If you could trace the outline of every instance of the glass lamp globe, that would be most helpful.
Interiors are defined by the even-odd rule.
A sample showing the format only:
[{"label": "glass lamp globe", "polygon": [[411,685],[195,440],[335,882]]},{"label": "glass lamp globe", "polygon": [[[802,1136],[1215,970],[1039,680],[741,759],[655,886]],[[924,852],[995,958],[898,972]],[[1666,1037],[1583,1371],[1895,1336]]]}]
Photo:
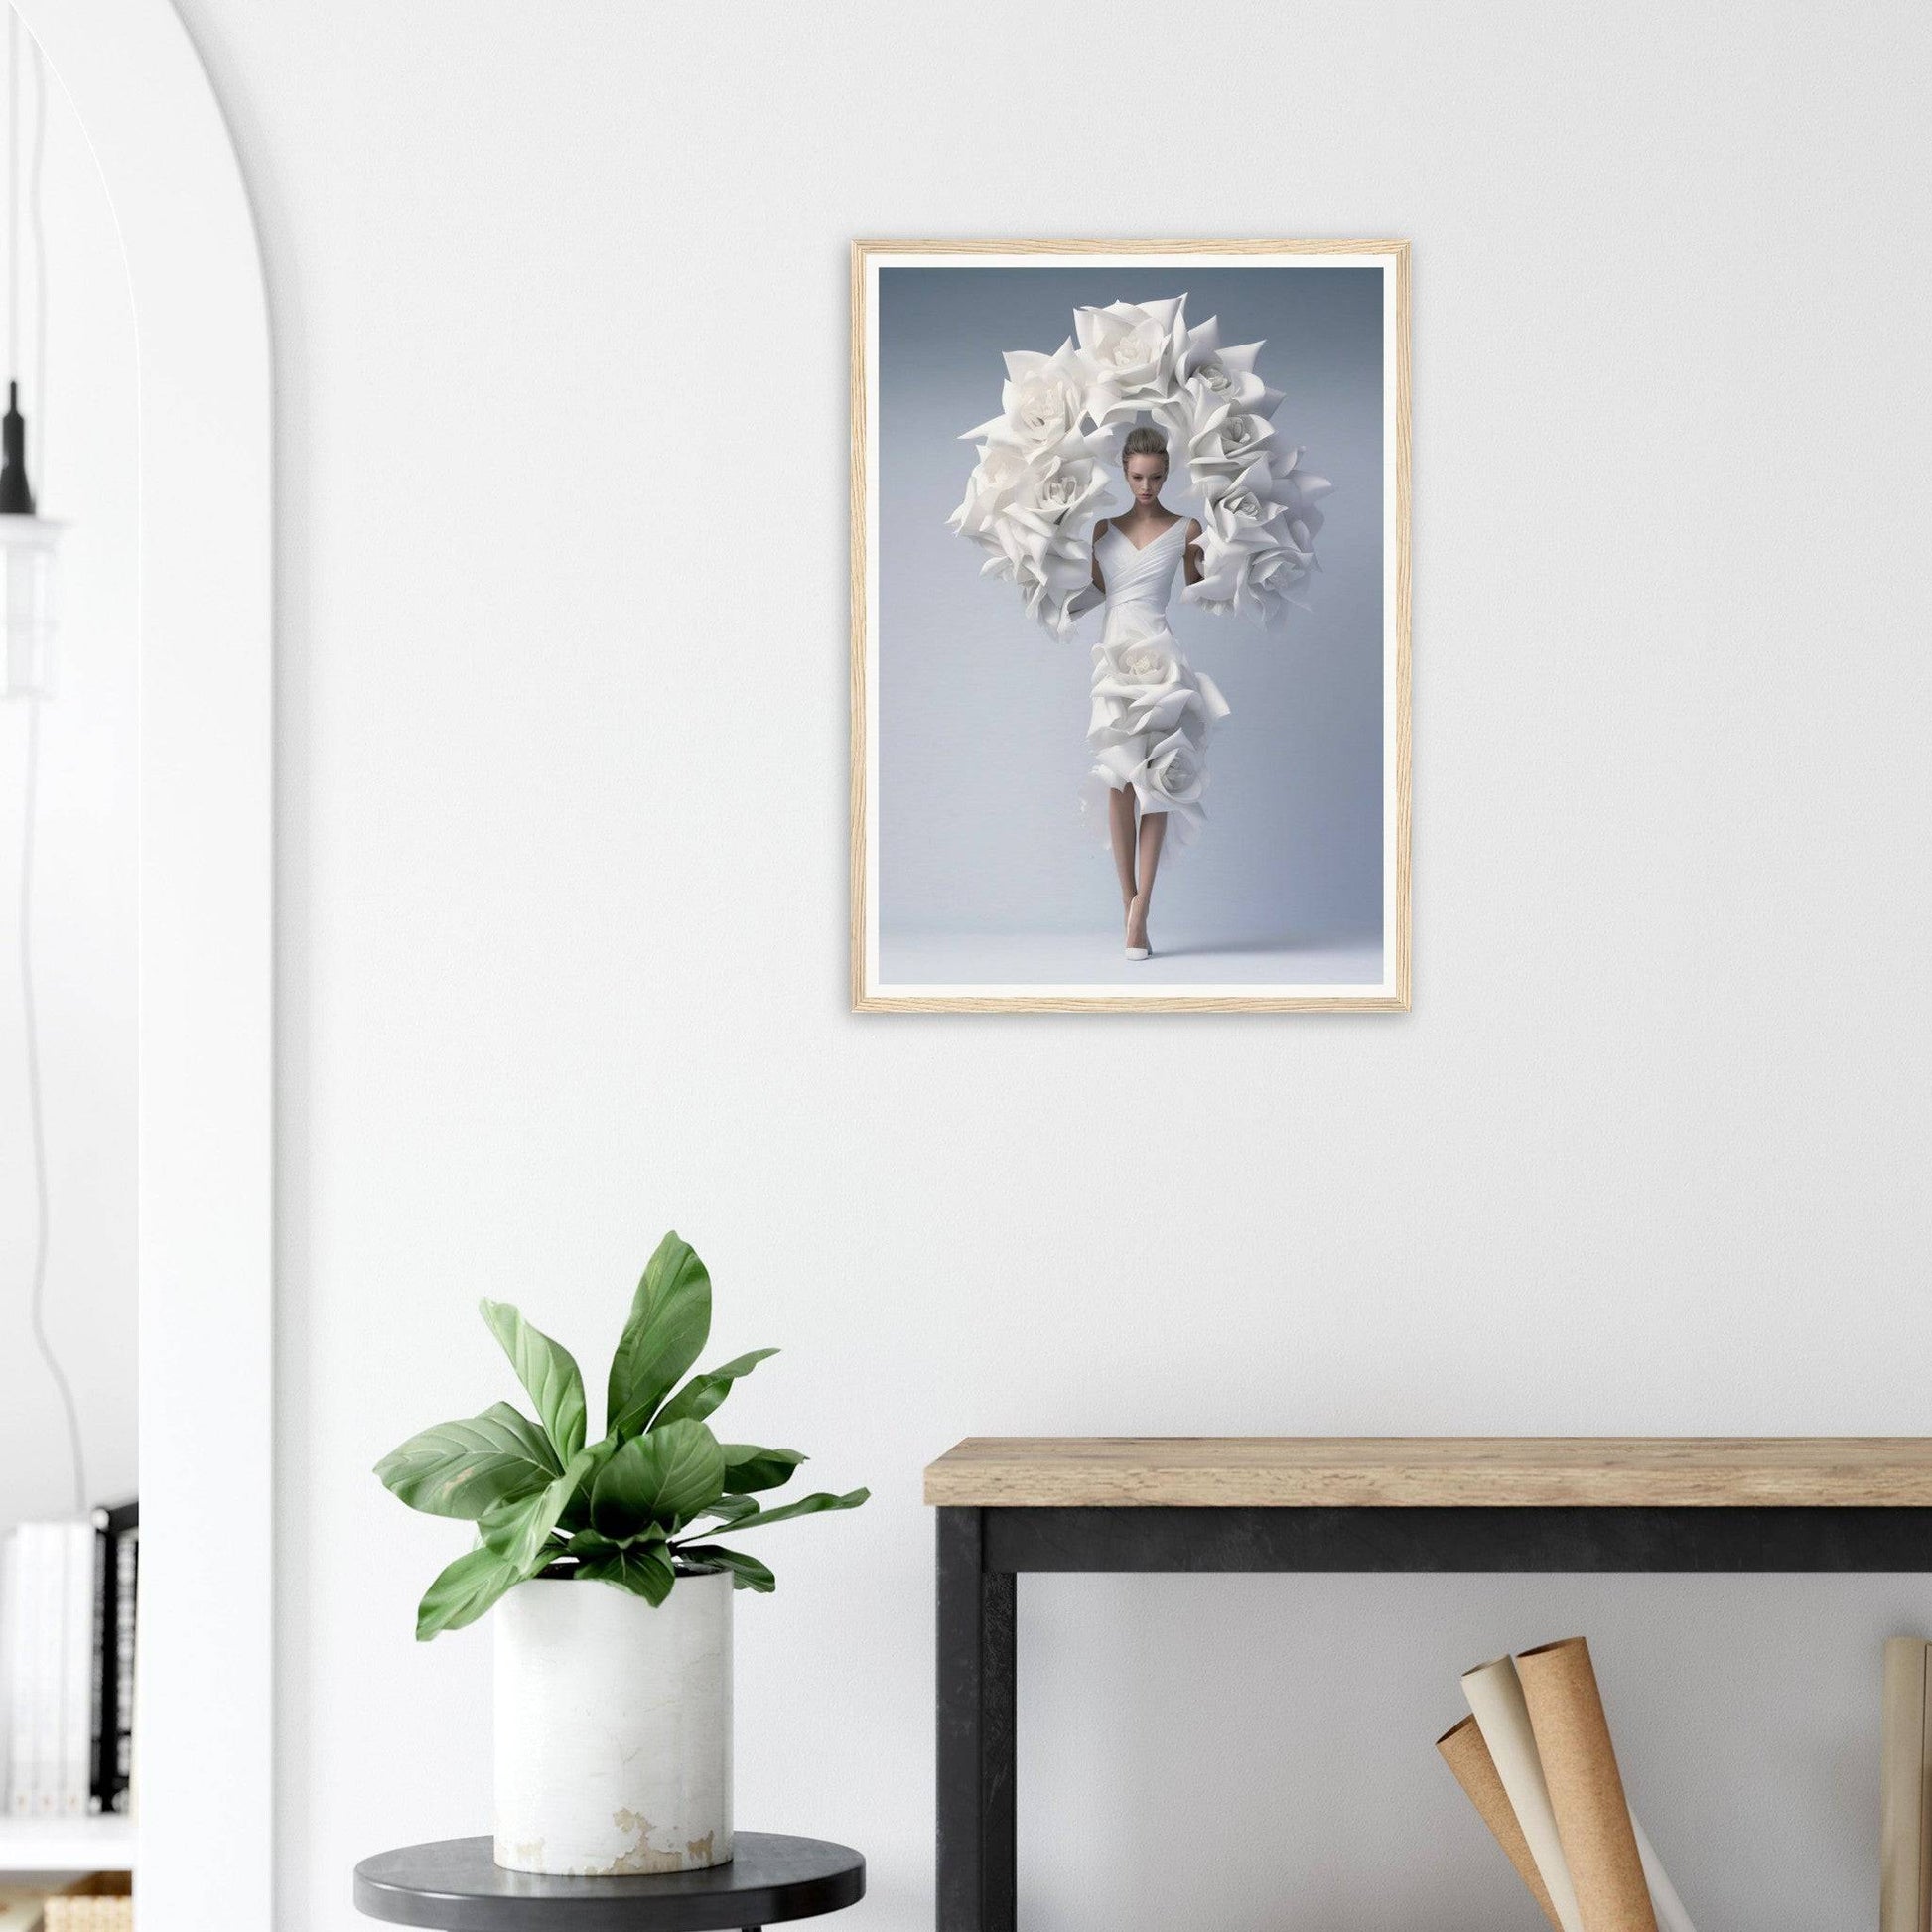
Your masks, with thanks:
[{"label": "glass lamp globe", "polygon": [[47,698],[54,695],[58,622],[56,552],[62,524],[34,514],[0,513],[0,628],[4,634],[4,693],[7,698]]},{"label": "glass lamp globe", "polygon": [[19,408],[18,383],[9,381],[6,413],[0,419],[0,627],[4,633],[4,693],[9,698],[44,698],[52,696],[55,664],[54,649],[57,622],[55,553],[61,525],[40,516],[26,470],[26,424]]}]

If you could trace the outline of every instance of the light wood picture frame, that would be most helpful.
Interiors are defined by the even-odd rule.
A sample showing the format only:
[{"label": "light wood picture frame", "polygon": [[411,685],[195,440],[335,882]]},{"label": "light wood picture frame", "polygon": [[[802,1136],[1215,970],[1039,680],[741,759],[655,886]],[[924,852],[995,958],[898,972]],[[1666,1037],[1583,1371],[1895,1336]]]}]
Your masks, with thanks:
[{"label": "light wood picture frame", "polygon": [[[1411,1005],[1410,290],[1407,240],[858,240],[851,247],[851,1004],[856,1012],[1405,1012]],[[1162,819],[1152,895],[1141,902],[1151,957],[1132,958],[1108,831],[1130,796],[1124,863],[1144,880],[1150,818]],[[1134,425],[1159,426],[1174,476],[1138,465],[1146,503],[1129,496],[1122,450]],[[1091,764],[1085,851],[1076,784]],[[1237,475],[1251,441],[1263,465]]]}]

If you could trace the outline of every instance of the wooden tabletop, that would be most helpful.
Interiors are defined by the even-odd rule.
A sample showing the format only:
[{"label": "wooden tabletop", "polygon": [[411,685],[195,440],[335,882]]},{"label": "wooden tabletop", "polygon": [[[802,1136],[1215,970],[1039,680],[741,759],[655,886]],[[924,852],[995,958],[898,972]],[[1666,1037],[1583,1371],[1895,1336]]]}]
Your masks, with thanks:
[{"label": "wooden tabletop", "polygon": [[925,1468],[924,1499],[930,1505],[975,1507],[1631,1506],[1932,1506],[1932,1438],[998,1438],[965,1440]]}]

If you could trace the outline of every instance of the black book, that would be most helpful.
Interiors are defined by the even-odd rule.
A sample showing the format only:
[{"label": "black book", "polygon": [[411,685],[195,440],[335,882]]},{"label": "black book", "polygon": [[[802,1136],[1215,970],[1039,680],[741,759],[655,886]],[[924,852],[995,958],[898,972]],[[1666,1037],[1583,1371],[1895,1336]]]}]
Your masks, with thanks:
[{"label": "black book", "polygon": [[138,1580],[138,1502],[96,1508],[92,1519],[96,1533],[91,1784],[90,1811],[124,1813],[128,1808],[132,1753],[135,1613]]}]

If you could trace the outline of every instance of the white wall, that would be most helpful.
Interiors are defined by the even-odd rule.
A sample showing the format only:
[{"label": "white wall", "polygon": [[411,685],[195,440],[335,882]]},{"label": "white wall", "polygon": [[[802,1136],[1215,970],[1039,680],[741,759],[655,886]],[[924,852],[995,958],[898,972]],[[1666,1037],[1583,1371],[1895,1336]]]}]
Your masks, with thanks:
[{"label": "white wall", "polygon": [[[47,397],[35,395],[37,316],[25,193],[35,99],[22,37],[22,351],[17,361],[29,423],[30,467],[43,514],[66,522],[60,560],[62,617],[57,695],[42,711],[34,944],[51,1187],[46,1328],[75,1391],[92,1499],[117,1500],[135,1489],[135,773],[137,659],[134,318],[113,212],[78,120],[50,70],[43,197],[48,263]],[[66,1429],[55,1388],[32,1347],[27,1299],[36,1232],[17,944],[28,707],[0,702],[0,1524],[70,1511],[73,1491]],[[5,208],[5,112],[0,99],[0,212]],[[0,87],[7,54],[0,35]]]},{"label": "white wall", "polygon": [[[277,325],[282,448],[282,1860],[285,1930],[349,1927],[348,1866],[379,1846],[485,1827],[487,1636],[411,1645],[412,1600],[457,1540],[384,1497],[367,1465],[408,1430],[507,1392],[472,1304],[504,1295],[596,1356],[649,1243],[674,1219],[721,1284],[720,1349],[786,1344],[728,1414],[878,1493],[858,1516],[773,1532],[781,1594],[741,1606],[742,1819],[853,1839],[873,1860],[863,1925],[913,1932],[930,1910],[929,1540],[919,1465],[968,1431],[1919,1431],[1927,1428],[1928,910],[1925,258],[1897,217],[1925,194],[1923,8],[1165,7],[526,8],[495,0],[283,9],[190,0],[258,200]],[[1410,1018],[857,1020],[844,1013],[846,241],[855,234],[1405,234],[1415,239],[1417,1006]],[[1932,1585],[1903,1580],[1253,1580],[1030,1583],[1023,1607],[1027,1924],[1492,1928],[1535,1921],[1433,1755],[1461,1664],[1580,1628],[1596,1640],[1633,1790],[1700,1922],[1780,1932],[1868,1919],[1875,1899],[1876,1642],[1932,1616]],[[1172,136],[1152,169],[1133,133],[1153,114]]]}]

